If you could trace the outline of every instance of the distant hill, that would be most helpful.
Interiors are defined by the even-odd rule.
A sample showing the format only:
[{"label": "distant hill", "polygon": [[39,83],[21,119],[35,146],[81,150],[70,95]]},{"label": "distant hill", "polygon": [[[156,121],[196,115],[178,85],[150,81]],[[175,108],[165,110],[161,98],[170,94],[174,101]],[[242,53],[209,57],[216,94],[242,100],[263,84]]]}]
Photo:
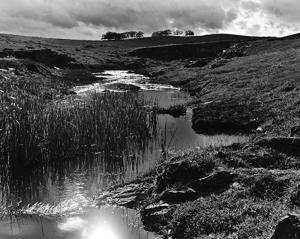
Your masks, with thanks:
[{"label": "distant hill", "polygon": [[289,36],[282,37],[282,39],[300,39],[300,33],[296,33],[298,34],[289,35]]},{"label": "distant hill", "polygon": [[121,40],[111,41],[101,41],[99,36],[99,40],[80,40],[62,39],[48,38],[36,37],[24,36],[5,34],[0,34],[0,40],[11,41],[14,48],[18,45],[22,46],[22,44],[26,43],[26,45],[33,45],[35,49],[38,44],[45,44],[43,43],[54,45],[67,45],[71,46],[87,44],[93,44],[110,47],[134,48],[155,46],[175,44],[200,43],[205,42],[230,41],[243,41],[250,40],[263,39],[266,37],[260,37],[248,36],[229,34],[216,34],[197,36],[187,36],[189,37],[181,36],[174,36],[152,37],[148,37],[142,38]]},{"label": "distant hill", "polygon": [[212,35],[194,36],[187,37],[177,36],[173,36],[153,37],[149,37],[138,39],[134,39],[118,41],[110,41],[108,42],[112,45],[116,45],[124,47],[136,48],[141,47],[147,47],[165,45],[181,44],[196,43],[210,42],[227,41],[244,41],[261,39],[265,39],[267,37],[258,37],[238,35],[228,34],[210,34]]}]

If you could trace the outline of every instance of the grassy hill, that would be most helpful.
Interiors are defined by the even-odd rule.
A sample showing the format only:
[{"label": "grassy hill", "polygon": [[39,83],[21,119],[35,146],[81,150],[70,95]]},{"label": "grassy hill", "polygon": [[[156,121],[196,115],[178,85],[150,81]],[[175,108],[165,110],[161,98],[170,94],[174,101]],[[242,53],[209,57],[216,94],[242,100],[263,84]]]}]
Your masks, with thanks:
[{"label": "grassy hill", "polygon": [[[4,57],[10,55],[17,58],[13,61],[19,62],[18,58],[30,58],[39,70],[35,76],[44,71],[42,79],[62,74],[63,79],[73,80],[69,69],[87,69],[97,71],[108,69],[132,69],[152,76],[153,80],[180,85],[189,91],[196,97],[194,102],[219,101],[221,106],[225,100],[229,105],[234,101],[253,102],[264,110],[264,114],[256,115],[261,125],[268,124],[268,134],[281,134],[288,135],[291,127],[298,124],[298,109],[297,105],[298,99],[299,52],[300,44],[299,34],[280,38],[262,38],[225,34],[218,34],[189,37],[179,37],[175,36],[163,37],[153,37],[115,41],[91,41],[56,39],[8,35],[0,34],[0,56]],[[137,48],[147,53],[134,56],[129,54]],[[163,57],[164,61],[148,58],[148,53]],[[89,78],[88,73],[77,73],[75,78]],[[64,72],[58,72],[52,67],[56,64],[61,68],[65,68]],[[222,56],[222,52],[228,48],[233,55]],[[46,71],[40,68],[46,65],[51,70]],[[195,104],[195,108],[202,107],[201,104]],[[204,65],[201,58],[205,58]]]}]

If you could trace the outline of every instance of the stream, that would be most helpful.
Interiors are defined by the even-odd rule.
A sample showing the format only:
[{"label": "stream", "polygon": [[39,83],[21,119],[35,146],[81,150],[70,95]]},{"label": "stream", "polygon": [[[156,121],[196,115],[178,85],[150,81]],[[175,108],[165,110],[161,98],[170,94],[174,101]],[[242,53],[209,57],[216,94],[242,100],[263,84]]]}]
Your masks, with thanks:
[{"label": "stream", "polygon": [[[99,208],[95,199],[99,192],[115,182],[130,180],[151,170],[161,158],[162,148],[162,141],[168,151],[174,153],[197,148],[205,148],[211,146],[223,146],[238,142],[245,142],[249,139],[245,136],[219,135],[209,136],[197,134],[192,128],[191,120],[192,116],[192,109],[188,107],[186,115],[175,118],[170,115],[164,114],[156,115],[155,122],[156,136],[147,141],[147,145],[136,149],[129,155],[125,155],[122,164],[112,167],[105,167],[112,161],[111,157],[104,157],[92,164],[71,161],[62,169],[50,168],[43,176],[43,180],[29,179],[25,177],[18,179],[17,189],[9,187],[1,190],[0,197],[2,204],[0,210],[9,212],[12,205],[18,205],[19,215],[10,216],[3,216],[0,222],[0,239],[12,238],[25,239],[45,238],[58,239],[136,239],[152,239],[160,237],[144,230],[138,212],[133,210],[108,206]],[[153,84],[148,77],[126,71],[106,71],[94,74],[100,82],[89,85],[76,87],[73,89],[79,97],[87,97],[93,93],[105,94],[129,91],[157,106],[167,108],[174,105],[184,104],[191,100],[190,96],[178,88],[168,85]],[[55,174],[51,170],[61,170],[59,179],[50,176]]]}]

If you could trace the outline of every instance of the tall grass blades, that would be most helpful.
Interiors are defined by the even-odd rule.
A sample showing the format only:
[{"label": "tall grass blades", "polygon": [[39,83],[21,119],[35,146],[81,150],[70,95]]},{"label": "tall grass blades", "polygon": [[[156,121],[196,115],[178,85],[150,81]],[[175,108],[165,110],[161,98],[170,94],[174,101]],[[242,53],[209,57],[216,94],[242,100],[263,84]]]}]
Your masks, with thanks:
[{"label": "tall grass blades", "polygon": [[86,99],[73,99],[57,102],[46,103],[35,97],[29,97],[21,93],[12,95],[3,91],[0,94],[0,136],[1,164],[0,169],[1,185],[11,189],[28,187],[23,183],[34,184],[36,188],[47,180],[46,173],[51,172],[51,177],[58,180],[77,168],[89,168],[100,162],[105,172],[122,172],[125,164],[137,162],[135,152],[145,150],[155,131],[155,120],[145,107],[145,101],[136,95],[128,93],[104,94],[95,94]]}]

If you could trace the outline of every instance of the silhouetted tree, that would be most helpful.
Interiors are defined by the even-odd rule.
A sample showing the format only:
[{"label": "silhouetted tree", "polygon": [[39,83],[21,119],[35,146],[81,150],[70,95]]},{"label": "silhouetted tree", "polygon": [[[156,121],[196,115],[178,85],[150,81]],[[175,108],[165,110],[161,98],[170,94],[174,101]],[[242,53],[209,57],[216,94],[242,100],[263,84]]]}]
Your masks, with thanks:
[{"label": "silhouetted tree", "polygon": [[140,31],[139,32],[135,31],[130,31],[121,33],[113,32],[108,32],[102,35],[102,40],[120,40],[128,38],[139,38],[144,36],[144,33]]},{"label": "silhouetted tree", "polygon": [[194,32],[191,30],[187,30],[185,33],[186,36],[194,36]]},{"label": "silhouetted tree", "polygon": [[174,33],[174,35],[183,35],[183,31],[179,30],[175,30]]},{"label": "silhouetted tree", "polygon": [[144,37],[144,33],[142,31],[138,31],[140,32],[137,32],[136,36],[137,38],[141,38]]},{"label": "silhouetted tree", "polygon": [[155,37],[168,36],[172,34],[172,31],[169,29],[166,30],[154,32],[152,33],[152,37]]},{"label": "silhouetted tree", "polygon": [[120,40],[126,38],[126,35],[124,33],[108,32],[107,33],[102,35],[102,39],[105,40]]},{"label": "silhouetted tree", "polygon": [[125,38],[135,38],[137,34],[137,32],[135,31],[128,31],[130,32],[126,32],[122,33],[125,35]]}]

